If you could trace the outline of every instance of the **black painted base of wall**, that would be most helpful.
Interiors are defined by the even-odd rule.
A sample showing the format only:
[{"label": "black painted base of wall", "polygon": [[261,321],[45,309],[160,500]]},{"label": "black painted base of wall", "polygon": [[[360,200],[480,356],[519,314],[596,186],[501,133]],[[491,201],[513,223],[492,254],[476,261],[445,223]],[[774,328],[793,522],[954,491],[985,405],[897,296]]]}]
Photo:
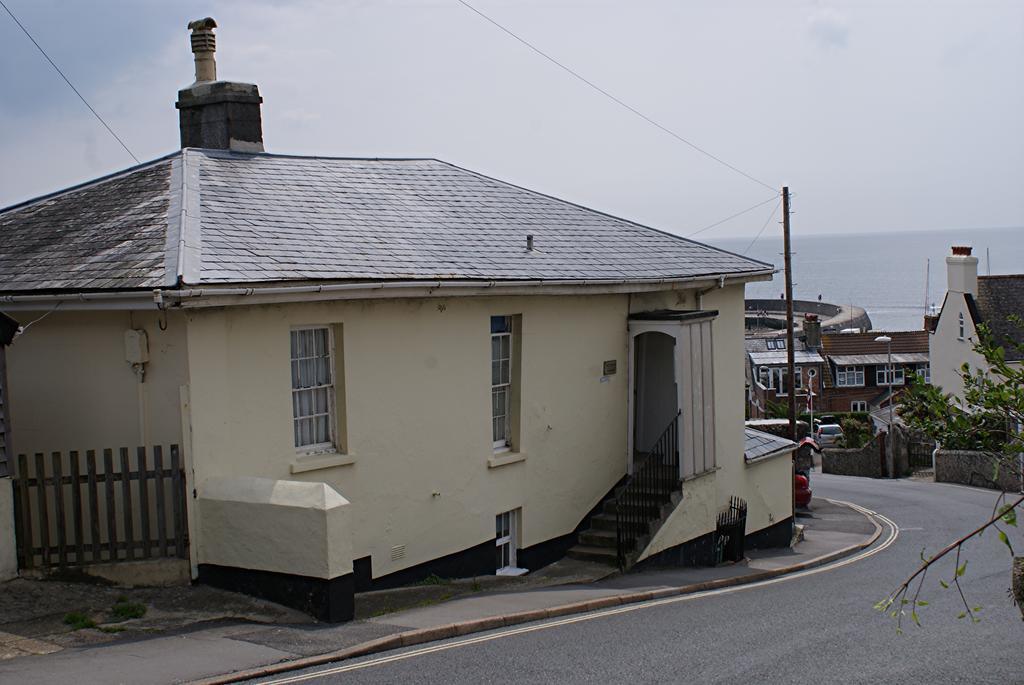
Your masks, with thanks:
[{"label": "black painted base of wall", "polygon": [[715,555],[714,546],[715,532],[711,532],[686,542],[667,549],[644,559],[633,566],[632,571],[641,571],[659,567],[696,567],[713,566],[715,562]]},{"label": "black painted base of wall", "polygon": [[[634,565],[633,570],[638,571],[659,567],[700,567],[713,566],[716,562],[714,546],[715,533],[711,532],[653,555]],[[789,517],[784,520],[765,528],[745,536],[745,550],[750,550],[781,547],[788,547],[792,540],[793,518]]]},{"label": "black painted base of wall", "polygon": [[364,557],[354,561],[354,568],[360,573],[355,583],[359,591],[389,589],[418,582],[432,575],[442,578],[464,578],[485,575],[493,575],[495,571],[495,541],[491,539],[464,550],[457,552],[376,578],[372,578],[371,557]]},{"label": "black painted base of wall", "polygon": [[[419,582],[433,575],[442,578],[463,578],[495,574],[495,542],[491,539],[472,547],[377,578],[372,577],[372,557],[368,556],[353,560],[355,592],[362,592],[392,588]],[[517,551],[517,561],[520,567],[535,571],[564,557],[569,549],[576,544],[580,532],[588,528],[592,517],[602,510],[604,503],[626,479],[624,475],[581,520],[573,532],[553,538]]]},{"label": "black painted base of wall", "polygon": [[768,527],[746,535],[745,546],[746,550],[789,547],[792,541],[794,520],[791,516]]},{"label": "black painted base of wall", "polygon": [[326,579],[283,573],[206,564],[199,564],[198,582],[231,591],[247,594],[278,603],[308,613],[320,621],[335,623],[352,620],[354,613],[355,577],[351,573],[331,579]]}]

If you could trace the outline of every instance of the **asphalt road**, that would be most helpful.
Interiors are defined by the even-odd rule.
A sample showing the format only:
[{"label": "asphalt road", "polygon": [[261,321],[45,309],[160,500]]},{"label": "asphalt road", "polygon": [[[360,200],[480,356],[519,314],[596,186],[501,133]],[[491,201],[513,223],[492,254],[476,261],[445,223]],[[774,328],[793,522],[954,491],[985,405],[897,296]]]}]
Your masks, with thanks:
[{"label": "asphalt road", "polygon": [[[921,597],[931,604],[921,610],[922,628],[907,624],[903,635],[896,634],[895,625],[872,606],[917,566],[922,549],[933,552],[986,519],[992,511],[995,493],[949,485],[814,475],[814,495],[854,502],[885,515],[899,526],[898,537],[888,548],[858,561],[783,582],[747,587],[672,603],[650,603],[637,610],[555,620],[392,652],[261,681],[355,684],[409,682],[479,683],[530,682],[844,683],[1024,683],[1024,622],[1008,597],[1010,557],[993,533],[966,547],[967,571],[962,581],[969,605],[982,607],[978,624],[957,617],[963,606],[955,589],[942,589],[937,580],[953,576],[953,562],[940,565],[930,573]],[[1010,538],[1024,551],[1024,536],[1014,531]]]}]

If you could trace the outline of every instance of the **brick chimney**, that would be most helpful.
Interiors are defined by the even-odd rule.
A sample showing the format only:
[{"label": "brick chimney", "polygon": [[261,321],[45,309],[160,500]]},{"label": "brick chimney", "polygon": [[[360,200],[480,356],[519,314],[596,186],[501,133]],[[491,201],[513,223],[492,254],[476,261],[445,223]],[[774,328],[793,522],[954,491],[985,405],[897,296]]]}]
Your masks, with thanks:
[{"label": "brick chimney", "polygon": [[817,351],[821,346],[821,323],[817,314],[807,313],[804,317],[802,328],[804,333],[805,340],[805,344],[808,350]]},{"label": "brick chimney", "polygon": [[953,246],[951,255],[946,257],[947,271],[947,289],[951,292],[957,292],[977,296],[977,274],[978,258],[971,255],[972,248],[968,246]]},{"label": "brick chimney", "polygon": [[218,149],[228,149],[243,152],[264,152],[260,106],[262,102],[257,85],[217,80],[216,74],[214,20],[208,17],[188,23],[191,31],[191,45],[195,61],[195,83],[179,91],[176,107],[179,111],[181,146]]}]

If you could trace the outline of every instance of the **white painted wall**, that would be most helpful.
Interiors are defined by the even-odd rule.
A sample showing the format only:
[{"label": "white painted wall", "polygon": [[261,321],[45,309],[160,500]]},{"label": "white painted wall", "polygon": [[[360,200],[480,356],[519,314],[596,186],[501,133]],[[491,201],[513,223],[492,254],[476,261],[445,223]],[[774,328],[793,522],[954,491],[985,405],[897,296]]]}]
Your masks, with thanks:
[{"label": "white painted wall", "polygon": [[[959,373],[963,363],[968,363],[972,369],[987,369],[987,364],[982,356],[973,350],[973,345],[977,338],[977,333],[963,293],[952,291],[948,293],[935,330],[929,337],[929,359],[932,384],[941,388],[945,392],[962,399],[964,387]],[[959,314],[963,315],[965,326],[964,339],[959,339]]]},{"label": "white painted wall", "polygon": [[[7,350],[12,454],[127,447],[181,442],[180,386],[187,384],[184,316],[169,312],[166,332],[159,329],[156,312],[56,311],[31,325]],[[147,331],[150,358],[144,382],[140,384],[125,358],[124,332],[132,327]],[[46,312],[25,313],[20,319],[28,323]]]},{"label": "white painted wall", "polygon": [[[198,481],[243,474],[276,480],[324,481],[352,503],[353,556],[371,555],[375,577],[493,540],[495,514],[522,507],[521,548],[570,532],[624,473],[626,465],[626,295],[583,297],[489,297],[292,304],[191,311],[188,329],[192,447]],[[314,324],[333,324],[343,352],[349,464],[292,474],[297,452],[293,446],[289,359],[289,327]],[[491,469],[489,316],[506,314],[522,315],[520,461]],[[602,362],[615,359],[619,372],[602,382]],[[392,561],[392,548],[404,546],[404,554]]]}]

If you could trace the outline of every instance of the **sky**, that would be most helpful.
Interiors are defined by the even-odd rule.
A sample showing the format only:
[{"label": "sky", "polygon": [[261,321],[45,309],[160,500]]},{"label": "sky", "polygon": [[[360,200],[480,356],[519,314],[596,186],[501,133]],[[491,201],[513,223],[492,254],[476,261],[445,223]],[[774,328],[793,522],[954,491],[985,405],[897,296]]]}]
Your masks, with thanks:
[{"label": "sky", "polygon": [[[176,96],[195,77],[186,23],[208,15],[217,19],[218,77],[258,84],[263,98],[264,145],[271,153],[368,157],[433,157],[664,230],[705,240],[778,231],[775,200],[708,230],[700,230],[772,197],[784,183],[793,190],[793,233],[817,234],[1024,226],[1024,3],[1019,0],[778,0],[618,0],[466,0],[482,12],[651,119],[772,188],[767,188],[701,154],[587,86],[455,0],[219,1],[4,0],[97,111],[143,162],[179,148]],[[0,9],[0,208],[131,166],[135,163],[86,108],[9,17]]]}]

